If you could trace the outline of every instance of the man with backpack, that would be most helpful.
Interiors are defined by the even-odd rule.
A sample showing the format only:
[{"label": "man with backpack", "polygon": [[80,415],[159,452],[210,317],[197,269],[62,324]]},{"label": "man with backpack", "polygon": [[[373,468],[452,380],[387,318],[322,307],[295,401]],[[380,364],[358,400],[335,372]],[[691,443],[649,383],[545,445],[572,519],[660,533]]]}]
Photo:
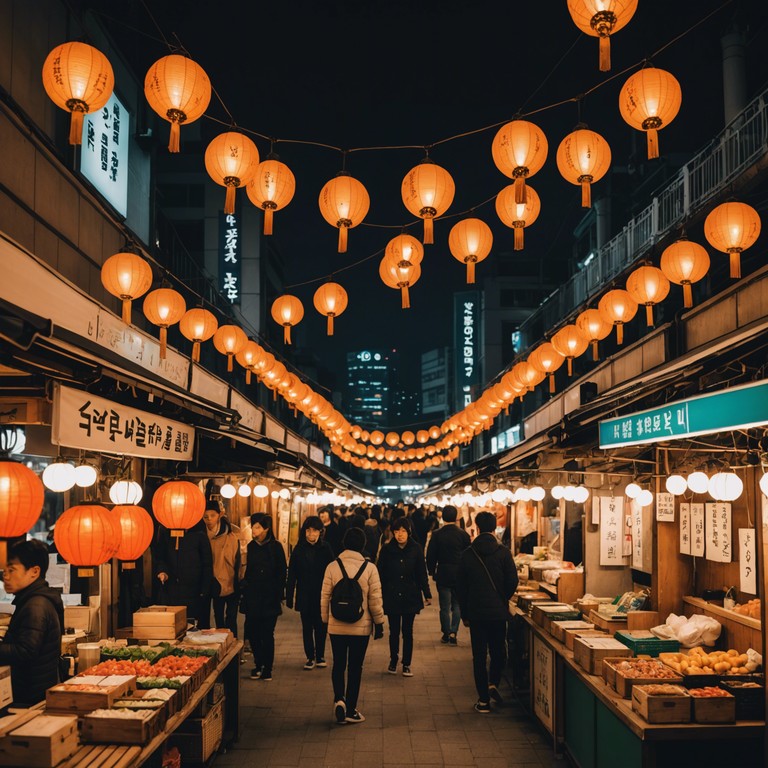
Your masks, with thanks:
[{"label": "man with backpack", "polygon": [[373,563],[365,559],[362,553],[367,540],[363,529],[352,527],[346,531],[342,542],[343,552],[326,567],[321,594],[321,619],[327,624],[333,655],[333,662],[331,675],[334,692],[334,715],[338,723],[360,723],[366,719],[357,709],[363,665],[371,633],[376,640],[383,637],[384,618],[381,585],[378,570]]}]

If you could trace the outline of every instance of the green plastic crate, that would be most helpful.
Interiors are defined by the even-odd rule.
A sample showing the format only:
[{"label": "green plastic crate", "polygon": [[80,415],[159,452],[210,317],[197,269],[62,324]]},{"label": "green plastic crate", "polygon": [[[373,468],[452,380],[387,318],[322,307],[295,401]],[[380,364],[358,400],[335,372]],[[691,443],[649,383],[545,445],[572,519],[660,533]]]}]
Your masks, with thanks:
[{"label": "green plastic crate", "polygon": [[614,637],[632,650],[635,655],[648,655],[652,657],[656,657],[663,652],[670,652],[675,653],[680,650],[680,643],[675,640],[667,640],[656,637],[646,630],[626,631],[628,630],[619,630],[614,633]]}]

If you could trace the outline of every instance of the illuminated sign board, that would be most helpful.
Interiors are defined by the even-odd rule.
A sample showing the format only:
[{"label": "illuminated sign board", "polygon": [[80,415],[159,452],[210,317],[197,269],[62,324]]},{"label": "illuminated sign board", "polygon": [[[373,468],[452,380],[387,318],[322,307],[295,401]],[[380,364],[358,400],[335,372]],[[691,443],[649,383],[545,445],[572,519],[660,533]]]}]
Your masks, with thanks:
[{"label": "illuminated sign board", "polygon": [[105,106],[99,111],[85,115],[83,124],[82,147],[80,158],[80,171],[123,217],[127,215],[128,168],[128,153],[130,114],[113,93]]},{"label": "illuminated sign board", "polygon": [[226,214],[221,211],[219,221],[219,284],[221,293],[233,304],[240,304],[241,296],[241,254],[242,250],[241,231],[239,219],[236,214]]},{"label": "illuminated sign board", "polygon": [[454,343],[455,365],[455,400],[457,411],[474,401],[474,391],[481,382],[481,293],[476,291],[454,293]]}]

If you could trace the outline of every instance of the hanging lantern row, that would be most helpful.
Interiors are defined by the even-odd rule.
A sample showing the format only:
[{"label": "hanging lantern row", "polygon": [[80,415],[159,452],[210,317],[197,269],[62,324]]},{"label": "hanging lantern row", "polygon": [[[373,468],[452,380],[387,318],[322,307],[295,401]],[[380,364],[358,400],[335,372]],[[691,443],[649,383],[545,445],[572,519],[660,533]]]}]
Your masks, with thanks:
[{"label": "hanging lantern row", "polygon": [[[665,485],[668,492],[676,496],[681,496],[689,491],[696,494],[708,493],[715,501],[734,501],[740,497],[743,491],[743,482],[735,472],[731,471],[714,473],[710,478],[705,472],[698,470],[690,473],[685,477],[676,473],[666,478]],[[762,476],[760,483],[761,490],[768,496],[768,472]]]}]

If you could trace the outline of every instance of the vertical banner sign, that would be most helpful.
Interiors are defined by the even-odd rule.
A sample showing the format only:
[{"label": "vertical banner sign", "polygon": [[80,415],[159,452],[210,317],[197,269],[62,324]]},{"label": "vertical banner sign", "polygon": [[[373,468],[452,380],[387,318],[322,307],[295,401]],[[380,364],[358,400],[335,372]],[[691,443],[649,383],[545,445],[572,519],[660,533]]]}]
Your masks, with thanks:
[{"label": "vertical banner sign", "polygon": [[640,505],[633,501],[630,505],[632,512],[632,534],[631,545],[632,567],[636,569],[643,570],[643,564],[644,549],[643,538],[643,513]]},{"label": "vertical banner sign", "polygon": [[598,526],[600,521],[600,497],[593,495],[592,498],[592,512],[591,521],[593,525]]},{"label": "vertical banner sign", "polygon": [[739,554],[740,576],[740,591],[750,594],[757,595],[756,578],[756,554],[755,533],[755,529],[739,529]]},{"label": "vertical banner sign", "polygon": [[690,554],[695,557],[703,557],[705,553],[705,524],[704,522],[705,512],[703,503],[690,503],[691,528],[692,534]]},{"label": "vertical banner sign", "polygon": [[656,494],[656,520],[660,522],[674,522],[674,495],[670,493],[662,492]]},{"label": "vertical banner sign", "polygon": [[732,557],[731,540],[731,505],[727,502],[705,503],[706,531],[706,559],[718,562],[731,562]]},{"label": "vertical banner sign", "polygon": [[113,93],[105,106],[97,112],[84,115],[80,169],[82,173],[123,217],[127,215],[128,163],[129,126],[130,118],[129,113]]},{"label": "vertical banner sign", "polygon": [[554,729],[553,721],[554,709],[554,660],[552,650],[534,634],[533,639],[533,689],[534,711],[537,717],[551,734]]},{"label": "vertical banner sign", "polygon": [[474,393],[481,380],[480,360],[481,352],[481,295],[476,290],[454,293],[454,343],[455,365],[455,398],[456,410],[461,410],[474,401]]},{"label": "vertical banner sign", "polygon": [[241,298],[241,256],[242,248],[240,223],[237,215],[220,212],[219,225],[219,278],[220,292],[233,304],[240,304]]},{"label": "vertical banner sign", "polygon": [[681,503],[679,508],[680,514],[680,518],[679,522],[680,528],[680,554],[691,555],[691,512],[689,503]]},{"label": "vertical banner sign", "polygon": [[600,502],[600,565],[624,565],[623,548],[624,526],[624,502],[623,498],[612,497],[601,497]]}]

